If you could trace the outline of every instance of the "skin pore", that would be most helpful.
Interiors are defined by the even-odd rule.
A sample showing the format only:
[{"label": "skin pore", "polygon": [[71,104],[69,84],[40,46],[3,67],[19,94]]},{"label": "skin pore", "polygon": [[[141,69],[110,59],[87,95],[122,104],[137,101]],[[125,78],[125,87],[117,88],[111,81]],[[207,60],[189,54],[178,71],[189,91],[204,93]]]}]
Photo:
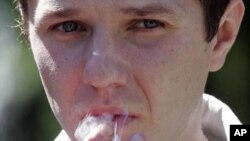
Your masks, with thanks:
[{"label": "skin pore", "polygon": [[[125,126],[122,135],[122,140],[126,141],[133,134],[139,132],[143,133],[148,141],[158,141],[162,140],[169,141],[199,141],[204,140],[201,125],[201,107],[202,97],[208,73],[212,69],[218,69],[222,63],[218,57],[223,59],[226,55],[219,55],[218,51],[222,52],[230,49],[225,49],[218,43],[223,41],[227,43],[226,47],[233,43],[233,39],[226,38],[222,31],[209,43],[205,41],[204,21],[200,3],[193,0],[125,0],[76,0],[34,0],[29,2],[29,8],[28,27],[30,44],[52,109],[57,119],[72,140],[75,140],[74,133],[79,122],[89,113],[101,113],[121,114],[125,107],[129,117],[136,117]],[[238,30],[236,26],[233,36],[234,38]],[[229,17],[225,16],[223,20],[227,21]],[[227,30],[227,34],[232,32]]]}]

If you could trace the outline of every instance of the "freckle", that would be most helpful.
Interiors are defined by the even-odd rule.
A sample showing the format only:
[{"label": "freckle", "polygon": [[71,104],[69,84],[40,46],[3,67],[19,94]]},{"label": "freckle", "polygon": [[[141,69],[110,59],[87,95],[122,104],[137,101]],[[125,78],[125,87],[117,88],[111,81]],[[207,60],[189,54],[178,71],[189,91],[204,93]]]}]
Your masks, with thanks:
[{"label": "freckle", "polygon": [[69,61],[68,60],[67,56],[66,58],[64,58],[65,61]]}]

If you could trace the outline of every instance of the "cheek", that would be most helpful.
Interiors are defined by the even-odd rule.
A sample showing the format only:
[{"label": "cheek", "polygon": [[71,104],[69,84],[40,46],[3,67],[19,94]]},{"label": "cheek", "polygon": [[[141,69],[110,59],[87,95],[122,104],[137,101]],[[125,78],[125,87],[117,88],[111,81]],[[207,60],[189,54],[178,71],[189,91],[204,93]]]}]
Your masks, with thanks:
[{"label": "cheek", "polygon": [[44,43],[31,41],[32,46],[32,50],[35,58],[46,94],[51,107],[56,117],[62,126],[66,130],[73,131],[77,123],[74,123],[76,116],[72,111],[72,107],[74,106],[74,95],[77,88],[79,87],[83,72],[83,62],[82,55],[79,53],[82,51],[75,49],[75,50],[71,48],[71,50],[64,47],[60,48],[57,46],[44,46]]},{"label": "cheek", "polygon": [[[134,62],[134,66],[136,74],[135,76],[141,81],[144,91],[148,98],[150,104],[151,110],[151,117],[153,125],[156,129],[160,129],[155,132],[156,134],[173,128],[173,123],[177,123],[181,121],[182,117],[188,117],[192,110],[196,106],[200,99],[200,97],[203,92],[205,84],[208,71],[207,54],[204,50],[206,46],[202,43],[198,42],[194,39],[186,39],[188,40],[168,41],[169,46],[166,45],[165,42],[159,44],[153,48],[149,48],[147,51],[143,50],[141,54]],[[180,36],[178,39],[182,39]]]},{"label": "cheek", "polygon": [[[49,42],[43,39],[43,41],[40,40],[41,38],[35,34],[33,34],[31,40],[30,38],[33,53],[35,58],[36,63],[38,67],[39,71],[45,90],[50,102],[52,109],[56,109],[60,108],[60,110],[52,110],[57,116],[59,113],[55,111],[59,111],[61,112],[60,114],[66,114],[66,111],[69,111],[69,109],[66,109],[72,106],[72,101],[73,93],[79,84],[80,79],[82,75],[83,63],[82,55],[79,52],[83,52],[77,48],[68,48],[65,46]],[[52,108],[56,106],[58,108]]]}]

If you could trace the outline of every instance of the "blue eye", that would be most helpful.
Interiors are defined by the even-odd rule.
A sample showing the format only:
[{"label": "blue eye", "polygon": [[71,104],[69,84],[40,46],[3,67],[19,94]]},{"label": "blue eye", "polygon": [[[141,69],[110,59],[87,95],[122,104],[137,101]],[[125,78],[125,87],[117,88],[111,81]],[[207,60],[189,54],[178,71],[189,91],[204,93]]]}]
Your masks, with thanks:
[{"label": "blue eye", "polygon": [[144,27],[147,28],[153,28],[161,26],[161,23],[159,21],[153,20],[144,20]]},{"label": "blue eye", "polygon": [[72,21],[67,21],[69,22],[64,22],[60,24],[57,25],[56,28],[57,29],[60,31],[65,32],[73,32],[81,30],[83,30],[83,29],[79,23]]},{"label": "blue eye", "polygon": [[148,19],[145,19],[136,23],[135,27],[140,28],[150,29],[160,27],[162,26],[162,23],[160,21]]}]

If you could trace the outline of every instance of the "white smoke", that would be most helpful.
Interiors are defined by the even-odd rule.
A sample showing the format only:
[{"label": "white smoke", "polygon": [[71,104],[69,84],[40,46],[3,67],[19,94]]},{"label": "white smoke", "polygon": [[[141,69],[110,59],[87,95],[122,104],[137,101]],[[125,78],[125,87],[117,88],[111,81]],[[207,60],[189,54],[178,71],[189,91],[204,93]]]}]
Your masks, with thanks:
[{"label": "white smoke", "polygon": [[88,115],[80,122],[75,132],[75,138],[79,141],[83,141],[87,139],[90,136],[94,134],[104,135],[102,136],[104,137],[112,139],[112,141],[120,141],[120,136],[118,133],[118,125],[117,121],[114,120],[115,117],[114,116],[107,113],[105,113],[103,114],[98,116]]}]

